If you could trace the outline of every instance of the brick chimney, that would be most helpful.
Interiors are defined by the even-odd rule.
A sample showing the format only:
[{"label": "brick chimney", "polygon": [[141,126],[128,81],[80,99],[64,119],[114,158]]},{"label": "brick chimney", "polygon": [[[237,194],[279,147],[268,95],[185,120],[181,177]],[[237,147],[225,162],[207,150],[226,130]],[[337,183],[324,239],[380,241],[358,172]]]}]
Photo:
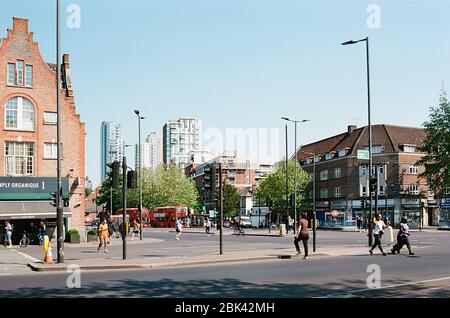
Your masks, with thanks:
[{"label": "brick chimney", "polygon": [[357,128],[357,126],[355,125],[349,125],[348,128],[348,132],[349,134],[356,130]]}]

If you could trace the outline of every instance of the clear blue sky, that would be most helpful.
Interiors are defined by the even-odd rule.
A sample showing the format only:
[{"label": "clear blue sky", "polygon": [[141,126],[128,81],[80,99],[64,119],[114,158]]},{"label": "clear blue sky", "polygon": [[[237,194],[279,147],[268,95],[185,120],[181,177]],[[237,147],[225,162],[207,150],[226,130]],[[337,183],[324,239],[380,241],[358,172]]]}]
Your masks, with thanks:
[{"label": "clear blue sky", "polygon": [[[279,118],[285,116],[313,121],[300,127],[299,144],[309,143],[346,130],[347,125],[356,121],[359,126],[367,124],[364,44],[342,47],[342,41],[370,36],[371,42],[373,122],[413,126],[419,126],[427,119],[429,107],[436,105],[442,81],[450,86],[450,3],[446,0],[421,1],[299,0],[63,0],[63,8],[74,2],[81,7],[81,29],[70,29],[63,26],[63,51],[71,54],[72,82],[75,92],[77,109],[87,126],[86,153],[86,173],[95,183],[99,183],[100,125],[104,119],[122,123],[127,144],[137,143],[136,117],[133,112],[136,104],[148,118],[143,127],[144,134],[154,131],[161,132],[165,121],[182,116],[197,116],[203,120],[204,127],[231,128],[280,128],[280,145],[277,156],[283,157],[283,124]],[[0,4],[0,37],[6,37],[6,29],[12,27],[12,16],[28,18],[43,55],[48,62],[55,61],[54,24],[54,0],[2,0]],[[381,8],[381,29],[368,28],[366,22],[370,14],[366,10],[372,2]]]}]

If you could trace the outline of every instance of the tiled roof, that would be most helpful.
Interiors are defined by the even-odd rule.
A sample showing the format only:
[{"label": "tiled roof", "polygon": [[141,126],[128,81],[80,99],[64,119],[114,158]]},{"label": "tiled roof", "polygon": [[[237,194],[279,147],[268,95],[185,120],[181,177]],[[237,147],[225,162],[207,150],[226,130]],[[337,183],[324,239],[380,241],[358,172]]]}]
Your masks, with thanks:
[{"label": "tiled roof", "polygon": [[[303,146],[297,154],[298,161],[302,161],[311,157],[311,153],[318,155],[323,155],[333,151],[337,152],[342,149],[349,148],[352,155],[356,155],[357,151],[368,147],[368,126],[344,133],[325,139]],[[402,151],[401,145],[406,144],[411,145],[422,146],[426,133],[424,129],[415,127],[408,127],[389,125],[372,125],[372,142],[373,146],[383,145],[385,153]]]}]

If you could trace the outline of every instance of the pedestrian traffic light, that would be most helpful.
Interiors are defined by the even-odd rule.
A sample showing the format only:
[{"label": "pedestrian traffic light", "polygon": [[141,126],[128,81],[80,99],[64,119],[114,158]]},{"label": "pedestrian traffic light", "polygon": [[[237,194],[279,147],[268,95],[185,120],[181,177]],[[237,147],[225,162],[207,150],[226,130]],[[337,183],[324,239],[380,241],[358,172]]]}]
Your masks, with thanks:
[{"label": "pedestrian traffic light", "polygon": [[137,189],[137,172],[135,171],[128,171],[127,176],[127,188],[130,189]]},{"label": "pedestrian traffic light", "polygon": [[375,193],[377,191],[377,187],[378,183],[377,177],[371,177],[370,179],[369,188],[370,186],[370,191],[371,193]]},{"label": "pedestrian traffic light", "polygon": [[120,171],[120,162],[116,161],[115,162],[108,164],[107,165],[107,166],[110,170],[107,174],[110,179],[111,179],[113,188],[118,189],[120,185],[119,177]]},{"label": "pedestrian traffic light", "polygon": [[53,207],[57,207],[56,196],[57,198],[57,192],[52,192],[54,193],[50,193],[50,194],[52,198],[52,202],[50,203]]},{"label": "pedestrian traffic light", "polygon": [[70,206],[70,202],[69,198],[64,198],[63,201],[63,207],[68,207]]}]

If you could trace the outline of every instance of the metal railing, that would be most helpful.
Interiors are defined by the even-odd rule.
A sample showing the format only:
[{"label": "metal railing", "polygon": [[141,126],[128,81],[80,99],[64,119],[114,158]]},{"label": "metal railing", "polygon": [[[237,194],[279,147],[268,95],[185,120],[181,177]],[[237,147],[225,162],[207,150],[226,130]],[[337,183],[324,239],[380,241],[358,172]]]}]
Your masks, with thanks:
[{"label": "metal railing", "polygon": [[356,220],[349,220],[345,221],[341,220],[329,221],[322,221],[318,220],[318,226],[324,228],[355,228],[356,230],[357,224]]}]

